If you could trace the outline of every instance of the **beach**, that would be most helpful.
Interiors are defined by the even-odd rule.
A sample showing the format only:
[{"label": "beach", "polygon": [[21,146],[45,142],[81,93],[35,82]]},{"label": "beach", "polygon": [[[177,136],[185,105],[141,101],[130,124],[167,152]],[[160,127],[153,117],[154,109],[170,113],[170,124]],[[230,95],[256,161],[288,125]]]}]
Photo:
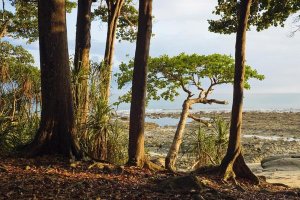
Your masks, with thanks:
[{"label": "beach", "polygon": [[[273,169],[263,169],[260,164],[261,160],[270,156],[279,155],[300,155],[300,112],[264,112],[252,111],[243,113],[242,143],[245,160],[256,174],[262,176],[266,176],[268,182],[279,182],[294,187],[300,187],[300,164],[299,166],[299,170],[289,170],[285,171]],[[171,144],[177,126],[160,126],[153,122],[146,123],[145,142],[147,153],[152,157],[165,157]],[[164,120],[171,120],[169,119],[179,120],[179,112],[162,112],[158,113],[147,113],[147,119]],[[221,116],[228,122],[230,118],[230,112],[199,112],[194,114],[207,120],[216,116]],[[179,156],[178,163],[178,168],[184,170],[191,170],[191,159],[184,156]],[[191,131],[199,126],[197,122],[188,121],[185,133],[187,136]],[[183,148],[189,144],[190,137],[184,137]]]}]

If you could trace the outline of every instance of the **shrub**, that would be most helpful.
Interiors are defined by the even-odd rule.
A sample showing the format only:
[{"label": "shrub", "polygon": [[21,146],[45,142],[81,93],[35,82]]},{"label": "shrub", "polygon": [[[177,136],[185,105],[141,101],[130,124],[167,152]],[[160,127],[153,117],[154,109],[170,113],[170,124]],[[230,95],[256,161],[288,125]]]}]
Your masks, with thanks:
[{"label": "shrub", "polygon": [[219,117],[215,117],[212,121],[212,128],[203,127],[200,123],[198,130],[192,130],[188,137],[190,142],[187,146],[188,146],[187,151],[188,156],[195,161],[191,168],[196,168],[207,165],[219,165],[226,151],[227,146],[228,142],[229,124],[223,118]]}]

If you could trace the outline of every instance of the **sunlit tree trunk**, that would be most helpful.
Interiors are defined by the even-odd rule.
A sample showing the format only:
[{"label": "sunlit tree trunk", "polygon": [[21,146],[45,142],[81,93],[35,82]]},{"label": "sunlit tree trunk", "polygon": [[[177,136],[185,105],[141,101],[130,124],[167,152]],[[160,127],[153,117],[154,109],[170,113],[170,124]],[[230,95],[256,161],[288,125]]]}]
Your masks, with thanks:
[{"label": "sunlit tree trunk", "polygon": [[101,68],[100,78],[101,84],[101,89],[100,91],[102,100],[108,104],[110,93],[110,87],[112,72],[114,49],[116,37],[116,32],[118,24],[118,19],[120,15],[121,11],[123,5],[125,0],[116,0],[115,2],[111,0],[106,0],[106,2],[108,9],[108,21],[107,34],[105,51],[104,60],[103,64]]},{"label": "sunlit tree trunk", "polygon": [[129,140],[129,157],[128,164],[140,167],[143,167],[145,161],[144,152],[144,131],[145,109],[146,98],[147,80],[147,61],[149,56],[150,42],[152,31],[152,0],[139,0],[139,12],[138,31],[136,48],[134,64],[134,68],[132,86],[132,95],[130,113]]},{"label": "sunlit tree trunk", "polygon": [[165,168],[171,171],[175,171],[176,169],[175,165],[178,155],[183,139],[185,126],[186,126],[186,122],[188,118],[191,118],[208,126],[209,122],[200,119],[196,119],[194,116],[189,114],[189,110],[192,105],[194,104],[201,103],[205,104],[209,103],[209,104],[213,103],[220,104],[227,104],[225,103],[227,102],[214,99],[200,98],[192,98],[188,97],[184,102],[182,106],[182,109],[179,122],[170,148],[165,160]]},{"label": "sunlit tree trunk", "polygon": [[230,131],[229,142],[227,152],[221,163],[220,168],[221,172],[224,176],[224,180],[237,177],[250,179],[251,181],[258,182],[257,178],[251,171],[246,164],[243,157],[241,149],[241,137],[242,119],[243,93],[244,89],[245,67],[245,59],[246,39],[246,35],[248,20],[250,13],[250,9],[252,0],[245,0],[240,2],[239,14],[239,18],[236,39],[235,66],[234,87],[233,96],[233,100],[231,118]]},{"label": "sunlit tree trunk", "polygon": [[80,158],[81,156],[78,145],[76,144],[74,136],[75,130],[74,121],[73,104],[70,85],[70,75],[69,60],[67,40],[65,0],[38,0],[39,35],[40,55],[42,104],[40,127],[33,141],[29,146],[31,155],[56,154],[61,154],[70,157]]},{"label": "sunlit tree trunk", "polygon": [[78,0],[77,24],[76,29],[76,41],[75,48],[74,67],[76,79],[77,81],[75,85],[75,96],[76,114],[77,122],[81,127],[87,122],[88,108],[89,103],[88,94],[88,80],[90,65],[89,61],[91,44],[90,43],[91,38],[90,34],[91,24],[91,10],[92,0]]},{"label": "sunlit tree trunk", "polygon": [[182,140],[185,127],[189,112],[190,105],[190,101],[188,99],[186,100],[185,100],[182,106],[182,110],[179,123],[178,124],[174,137],[173,141],[168,153],[165,161],[165,165],[166,169],[173,171],[175,171],[175,166],[178,154]]}]

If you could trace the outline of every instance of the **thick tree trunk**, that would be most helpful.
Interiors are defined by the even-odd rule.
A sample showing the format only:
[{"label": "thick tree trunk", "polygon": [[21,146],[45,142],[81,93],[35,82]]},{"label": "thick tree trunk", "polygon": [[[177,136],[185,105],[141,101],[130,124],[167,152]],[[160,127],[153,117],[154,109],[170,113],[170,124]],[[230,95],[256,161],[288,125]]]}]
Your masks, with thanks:
[{"label": "thick tree trunk", "polygon": [[176,165],[176,161],[182,140],[185,127],[187,118],[188,118],[190,105],[190,100],[186,99],[188,100],[185,100],[182,106],[182,110],[179,123],[178,124],[174,137],[173,142],[170,148],[166,158],[165,161],[165,168],[171,171],[175,171],[176,170],[175,163]]},{"label": "thick tree trunk", "polygon": [[103,65],[101,69],[100,77],[101,85],[101,96],[102,100],[108,104],[109,100],[110,92],[110,87],[112,72],[114,49],[116,36],[116,32],[118,24],[118,19],[120,15],[121,10],[124,3],[124,0],[118,0],[114,3],[111,2],[113,1],[108,0],[107,2],[107,6],[109,10],[108,21],[107,33],[106,44],[104,59]]},{"label": "thick tree trunk", "polygon": [[129,157],[128,164],[140,167],[143,167],[145,161],[144,150],[144,131],[145,109],[146,98],[147,80],[147,62],[149,55],[150,42],[152,31],[152,0],[139,0],[139,12],[138,31],[136,49],[134,64],[134,68],[132,86],[132,94],[130,114],[129,139]]},{"label": "thick tree trunk", "polygon": [[76,29],[76,37],[75,52],[74,65],[75,75],[77,78],[77,83],[75,86],[75,95],[76,119],[77,122],[81,127],[87,122],[88,108],[89,103],[88,98],[88,79],[90,66],[89,59],[90,49],[91,45],[90,42],[91,38],[90,34],[91,24],[91,10],[92,0],[78,0],[77,24]]},{"label": "thick tree trunk", "polygon": [[234,87],[233,96],[233,100],[231,118],[230,131],[229,142],[227,152],[220,166],[221,174],[223,174],[225,180],[231,178],[240,177],[250,179],[251,181],[258,182],[257,178],[251,171],[246,164],[243,157],[241,150],[241,139],[242,117],[243,95],[244,86],[245,68],[245,59],[246,39],[246,35],[248,20],[250,13],[250,9],[252,0],[245,0],[240,3],[238,28],[237,30],[236,41],[235,66]]},{"label": "thick tree trunk", "polygon": [[69,59],[67,41],[66,19],[65,6],[65,0],[38,0],[38,7],[39,29],[40,60],[41,70],[42,107],[40,127],[33,141],[29,146],[31,155],[56,154],[60,154],[73,157],[80,158],[79,148],[75,141],[74,135],[75,129],[72,97],[70,85],[70,76]]}]

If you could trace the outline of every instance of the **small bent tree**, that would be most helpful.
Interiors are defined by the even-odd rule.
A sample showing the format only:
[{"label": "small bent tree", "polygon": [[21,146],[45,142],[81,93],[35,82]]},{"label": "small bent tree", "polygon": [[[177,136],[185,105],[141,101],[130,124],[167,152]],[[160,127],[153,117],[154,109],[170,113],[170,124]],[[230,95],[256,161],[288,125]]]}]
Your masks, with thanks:
[{"label": "small bent tree", "polygon": [[[157,58],[150,58],[149,61],[148,85],[147,94],[148,100],[157,100],[161,99],[173,101],[176,96],[180,95],[179,90],[182,90],[187,96],[183,103],[179,122],[175,134],[173,142],[166,158],[166,168],[174,172],[177,158],[184,132],[186,121],[188,117],[208,125],[208,121],[204,121],[189,113],[191,106],[198,103],[207,104],[224,104],[227,102],[215,99],[210,99],[209,96],[212,92],[215,86],[228,83],[233,83],[234,73],[234,60],[229,56],[217,54],[214,54],[206,56],[194,54],[188,55],[183,53],[173,57],[169,57],[165,55]],[[118,80],[118,84],[120,89],[131,81],[133,64],[132,60],[128,64],[122,63],[120,67],[121,72],[116,74]],[[256,70],[252,70],[248,65],[246,68],[246,81],[252,77],[261,80],[265,77],[258,74]],[[128,102],[130,98],[130,92],[119,98],[120,102]],[[245,88],[251,88],[247,82],[245,83]]]}]

